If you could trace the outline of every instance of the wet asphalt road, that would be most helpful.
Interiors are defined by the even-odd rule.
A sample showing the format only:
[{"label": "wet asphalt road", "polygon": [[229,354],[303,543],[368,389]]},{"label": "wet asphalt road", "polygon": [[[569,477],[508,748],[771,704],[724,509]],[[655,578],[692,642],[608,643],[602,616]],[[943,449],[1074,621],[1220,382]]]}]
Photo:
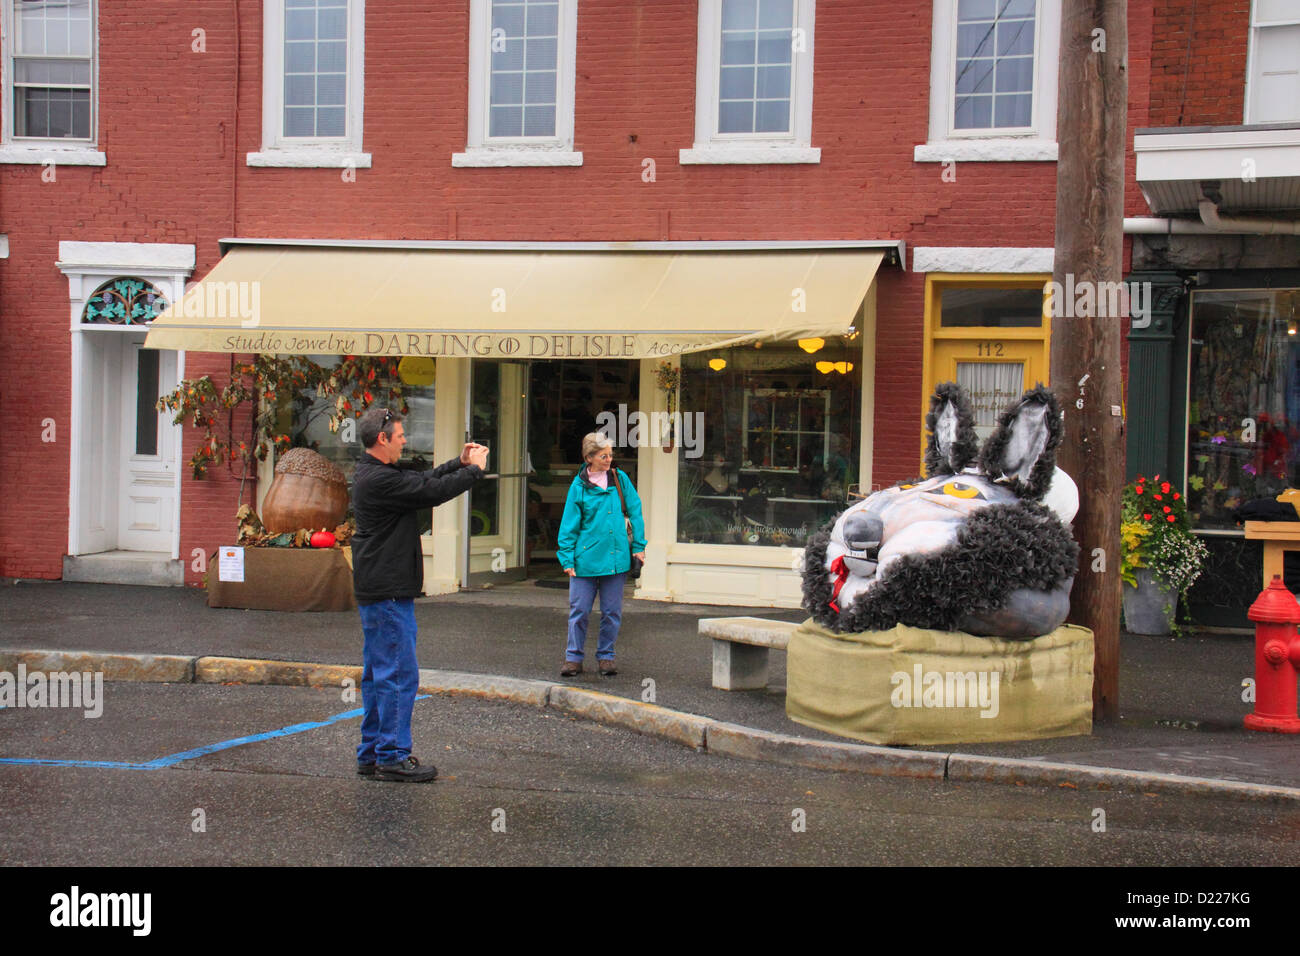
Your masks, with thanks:
[{"label": "wet asphalt road", "polygon": [[[520,705],[435,697],[417,702],[414,725],[417,756],[439,766],[443,778],[429,785],[375,783],[354,776],[352,755],[360,720],[350,717],[291,734],[234,746],[153,769],[0,763],[0,865],[324,865],[419,864],[916,865],[920,864],[1211,865],[1300,865],[1300,807],[1196,799],[885,779],[774,766],[701,754],[657,739]],[[241,737],[335,717],[358,706],[331,688],[107,684],[103,717],[89,720],[70,710],[0,710],[0,758],[142,763]],[[1105,832],[1097,832],[1098,810],[1104,811]]]}]

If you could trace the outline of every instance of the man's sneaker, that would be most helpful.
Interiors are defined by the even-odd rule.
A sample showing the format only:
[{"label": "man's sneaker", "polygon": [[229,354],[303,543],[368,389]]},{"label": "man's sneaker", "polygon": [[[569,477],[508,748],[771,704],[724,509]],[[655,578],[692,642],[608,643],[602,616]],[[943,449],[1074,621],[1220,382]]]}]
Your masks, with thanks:
[{"label": "man's sneaker", "polygon": [[365,777],[374,777],[376,764],[373,762],[362,762],[358,761],[356,771],[358,775]]},{"label": "man's sneaker", "polygon": [[617,674],[617,667],[615,659],[602,659],[598,661],[598,667],[601,675],[610,676]]},{"label": "man's sneaker", "polygon": [[399,763],[385,764],[376,764],[373,779],[382,781],[429,782],[437,778],[437,769],[433,766],[422,767],[415,756],[408,756],[405,760]]},{"label": "man's sneaker", "polygon": [[560,676],[565,677],[575,676],[582,673],[582,663],[578,661],[570,661],[566,660],[560,672]]}]

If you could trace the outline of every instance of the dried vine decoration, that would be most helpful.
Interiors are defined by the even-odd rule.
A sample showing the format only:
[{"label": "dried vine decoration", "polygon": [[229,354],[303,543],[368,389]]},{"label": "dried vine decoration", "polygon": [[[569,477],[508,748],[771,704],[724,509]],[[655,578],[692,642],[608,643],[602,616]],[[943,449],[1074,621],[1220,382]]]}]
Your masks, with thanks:
[{"label": "dried vine decoration", "polygon": [[[158,399],[158,410],[174,412],[174,424],[190,423],[205,430],[203,441],[189,462],[195,479],[203,479],[210,466],[224,462],[232,475],[243,480],[255,477],[255,461],[265,461],[271,451],[283,452],[302,440],[307,427],[322,414],[327,415],[330,432],[338,432],[345,420],[358,417],[380,397],[390,406],[405,415],[409,410],[397,370],[398,358],[348,355],[335,367],[326,368],[301,355],[281,357],[259,353],[249,362],[237,363],[232,359],[229,383],[219,390],[209,376],[180,382],[176,389]],[[249,401],[257,402],[245,440],[236,437],[235,411]],[[319,398],[334,397],[334,402],[312,412]],[[235,472],[235,462],[241,462],[240,473]]]},{"label": "dried vine decoration", "polygon": [[666,393],[666,400],[668,416],[668,443],[664,450],[669,453],[673,450],[675,439],[674,431],[673,416],[676,406],[677,394],[681,379],[681,370],[668,361],[663,361],[656,367],[655,372],[657,386]]},{"label": "dried vine decoration", "polygon": [[138,278],[120,278],[103,283],[88,299],[80,320],[86,324],[140,325],[150,322],[168,306],[167,300],[153,285]]}]

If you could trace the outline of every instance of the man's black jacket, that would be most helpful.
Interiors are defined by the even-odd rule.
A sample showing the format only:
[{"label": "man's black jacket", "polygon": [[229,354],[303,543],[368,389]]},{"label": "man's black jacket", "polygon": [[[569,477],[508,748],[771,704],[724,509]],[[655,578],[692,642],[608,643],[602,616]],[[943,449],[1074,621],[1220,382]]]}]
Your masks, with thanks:
[{"label": "man's black jacket", "polygon": [[394,598],[415,598],[423,592],[423,562],[416,511],[446,502],[467,490],[484,474],[477,465],[463,466],[457,457],[429,471],[412,471],[385,464],[366,452],[357,464],[353,480],[352,499],[356,530],[352,538],[354,591],[357,602],[363,604]]}]

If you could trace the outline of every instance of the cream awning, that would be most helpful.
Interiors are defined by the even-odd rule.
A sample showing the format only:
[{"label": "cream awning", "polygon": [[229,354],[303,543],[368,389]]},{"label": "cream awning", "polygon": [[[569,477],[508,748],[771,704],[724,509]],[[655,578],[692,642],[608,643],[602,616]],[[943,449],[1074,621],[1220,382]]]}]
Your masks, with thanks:
[{"label": "cream awning", "polygon": [[283,246],[237,246],[150,326],[146,347],[215,352],[464,356],[502,358],[644,358],[716,348],[761,339],[793,339],[842,334],[848,330],[885,254],[878,248],[735,251],[602,251],[468,250]]}]

